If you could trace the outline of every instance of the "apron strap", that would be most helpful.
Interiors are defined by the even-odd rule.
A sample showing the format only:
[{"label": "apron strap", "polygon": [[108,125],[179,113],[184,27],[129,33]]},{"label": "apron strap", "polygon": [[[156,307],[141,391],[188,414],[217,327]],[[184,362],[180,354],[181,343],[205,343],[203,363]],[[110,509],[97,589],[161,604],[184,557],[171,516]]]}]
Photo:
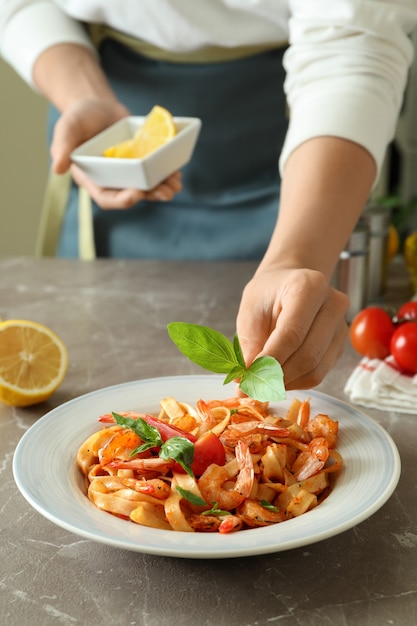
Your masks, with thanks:
[{"label": "apron strap", "polygon": [[62,222],[65,212],[71,181],[71,176],[69,172],[67,174],[57,175],[50,171],[47,182],[41,212],[40,223],[38,231],[35,253],[37,257],[43,257],[56,256],[57,247],[60,235]]},{"label": "apron strap", "polygon": [[[71,176],[70,171],[62,175],[58,175],[50,171],[48,178],[43,201],[35,251],[36,257],[56,257],[64,217],[71,186]],[[78,228],[79,258],[83,260],[92,260],[96,257],[94,238],[91,200],[85,189],[80,187],[78,195]]]},{"label": "apron strap", "polygon": [[78,199],[78,231],[79,259],[88,261],[96,258],[92,209],[92,204],[91,199],[85,188],[79,186]]}]

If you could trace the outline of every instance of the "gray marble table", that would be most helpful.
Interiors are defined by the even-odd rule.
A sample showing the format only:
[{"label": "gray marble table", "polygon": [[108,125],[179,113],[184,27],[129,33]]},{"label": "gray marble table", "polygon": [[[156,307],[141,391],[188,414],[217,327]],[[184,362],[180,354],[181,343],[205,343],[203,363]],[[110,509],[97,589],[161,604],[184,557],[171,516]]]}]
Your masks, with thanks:
[{"label": "gray marble table", "polygon": [[[175,320],[191,321],[212,326],[232,337],[240,292],[255,268],[252,263],[176,263],[102,260],[90,263],[70,260],[13,258],[0,260],[0,318],[25,318],[39,321],[57,330],[69,348],[70,366],[63,384],[47,403],[27,409],[14,409],[0,403],[0,509],[1,513],[0,624],[15,626],[49,625],[238,626],[278,625],[283,626],[379,626],[383,625],[410,626],[417,623],[417,499],[416,474],[417,416],[386,412],[366,411],[392,435],[402,458],[402,473],[396,492],[378,512],[354,528],[332,538],[301,548],[267,555],[219,560],[194,560],[147,555],[121,550],[84,539],[51,523],[28,504],[17,489],[12,476],[12,458],[19,439],[43,414],[65,401],[98,388],[137,379],[176,374],[202,373],[166,340],[166,323]],[[318,389],[346,402],[343,387],[358,358],[348,345],[340,362]],[[408,282],[401,276],[390,283],[387,298],[393,303],[404,300]]]}]

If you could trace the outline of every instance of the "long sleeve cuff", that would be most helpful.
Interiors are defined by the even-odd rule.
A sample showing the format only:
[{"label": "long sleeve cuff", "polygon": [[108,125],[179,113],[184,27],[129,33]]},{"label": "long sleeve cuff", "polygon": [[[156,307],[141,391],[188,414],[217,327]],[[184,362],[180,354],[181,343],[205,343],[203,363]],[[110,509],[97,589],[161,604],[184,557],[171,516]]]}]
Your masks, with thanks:
[{"label": "long sleeve cuff", "polygon": [[27,83],[37,92],[33,79],[33,67],[40,54],[53,45],[65,43],[72,43],[84,46],[96,52],[82,25],[63,13],[56,5],[46,1],[29,5],[11,17],[9,21],[0,44],[1,53],[4,58]]},{"label": "long sleeve cuff", "polygon": [[[300,99],[291,111],[289,127],[284,146],[280,156],[280,170],[282,176],[286,161],[293,150],[309,139],[321,136],[330,136],[342,138],[359,144],[369,151],[375,161],[377,169],[375,184],[379,177],[387,146],[394,136],[396,115],[388,106],[381,101],[377,94],[356,94],[350,90],[348,93],[332,89],[331,94],[321,93],[313,97]],[[328,105],[331,98],[331,106]]]}]

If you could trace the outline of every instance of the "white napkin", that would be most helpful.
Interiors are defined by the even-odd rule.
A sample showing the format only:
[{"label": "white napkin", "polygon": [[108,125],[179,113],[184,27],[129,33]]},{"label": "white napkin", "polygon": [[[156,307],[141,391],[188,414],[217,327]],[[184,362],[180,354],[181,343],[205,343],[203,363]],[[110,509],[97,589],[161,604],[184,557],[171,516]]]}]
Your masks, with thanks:
[{"label": "white napkin", "polygon": [[393,411],[417,414],[417,375],[408,375],[400,371],[393,358],[389,356],[384,360],[363,358],[348,379],[344,390],[352,402],[367,407],[387,411]]}]

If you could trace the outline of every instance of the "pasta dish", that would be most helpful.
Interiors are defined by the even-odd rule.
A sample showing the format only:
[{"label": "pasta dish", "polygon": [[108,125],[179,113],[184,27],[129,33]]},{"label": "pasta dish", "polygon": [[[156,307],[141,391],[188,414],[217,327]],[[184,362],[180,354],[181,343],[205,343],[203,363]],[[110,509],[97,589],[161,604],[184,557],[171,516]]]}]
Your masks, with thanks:
[{"label": "pasta dish", "polygon": [[78,449],[77,464],[84,476],[88,498],[99,509],[135,523],[159,529],[189,532],[218,532],[222,534],[279,523],[306,513],[323,501],[331,489],[330,474],[341,470],[343,460],[336,449],[339,423],[325,414],[310,415],[310,402],[295,399],[282,416],[274,414],[267,403],[246,398],[229,398],[224,400],[198,401],[195,407],[170,397],[160,400],[160,412],[154,415],[136,412],[108,413],[97,418],[104,427],[86,439]]}]

